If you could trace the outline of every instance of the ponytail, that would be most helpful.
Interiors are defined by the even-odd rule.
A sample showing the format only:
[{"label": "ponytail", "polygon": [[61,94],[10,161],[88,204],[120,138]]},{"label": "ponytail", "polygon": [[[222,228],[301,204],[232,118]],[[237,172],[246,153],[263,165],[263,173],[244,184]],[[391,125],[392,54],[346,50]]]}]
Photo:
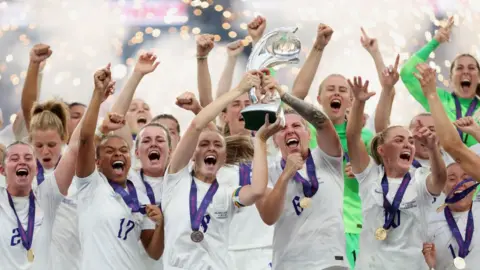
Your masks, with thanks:
[{"label": "ponytail", "polygon": [[45,130],[52,129],[58,132],[62,141],[67,142],[69,135],[67,131],[67,122],[69,118],[69,112],[67,106],[63,102],[56,100],[51,100],[43,103],[36,103],[33,107],[31,113],[31,121],[29,129],[31,133],[36,130]]}]

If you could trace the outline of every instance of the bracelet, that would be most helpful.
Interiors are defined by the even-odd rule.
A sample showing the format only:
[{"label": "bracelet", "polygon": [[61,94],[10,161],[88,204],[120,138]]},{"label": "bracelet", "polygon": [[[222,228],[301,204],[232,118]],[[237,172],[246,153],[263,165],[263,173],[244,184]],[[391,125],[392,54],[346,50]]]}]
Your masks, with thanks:
[{"label": "bracelet", "polygon": [[100,129],[100,127],[98,127],[95,132],[95,136],[99,137],[101,139],[105,138],[106,136]]},{"label": "bracelet", "polygon": [[202,56],[197,55],[196,57],[198,60],[202,60],[207,59],[208,55]]}]

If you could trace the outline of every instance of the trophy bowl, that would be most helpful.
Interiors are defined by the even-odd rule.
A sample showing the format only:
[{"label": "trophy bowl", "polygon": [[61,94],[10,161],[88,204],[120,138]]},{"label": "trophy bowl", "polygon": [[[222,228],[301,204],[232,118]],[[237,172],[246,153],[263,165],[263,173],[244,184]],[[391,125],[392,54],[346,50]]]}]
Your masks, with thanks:
[{"label": "trophy bowl", "polygon": [[[260,70],[266,68],[277,68],[286,65],[299,63],[299,56],[301,49],[301,42],[295,34],[298,28],[294,27],[284,27],[278,28],[264,35],[254,47],[249,57],[247,65],[247,71],[254,70]],[[265,115],[268,114],[270,123],[274,123],[279,116],[284,120],[283,110],[281,106],[281,101],[278,95],[271,101],[267,103],[259,103],[259,98],[257,95],[257,89],[253,88],[249,91],[249,98],[253,104],[243,109],[241,113],[245,121],[245,128],[249,130],[258,130],[265,123]]]}]

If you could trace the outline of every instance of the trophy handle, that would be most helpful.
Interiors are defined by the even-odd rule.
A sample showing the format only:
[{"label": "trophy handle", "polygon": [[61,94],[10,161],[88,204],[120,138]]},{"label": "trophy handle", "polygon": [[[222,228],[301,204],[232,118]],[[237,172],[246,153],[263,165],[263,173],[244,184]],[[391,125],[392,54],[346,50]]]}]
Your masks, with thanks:
[{"label": "trophy handle", "polygon": [[254,87],[252,87],[249,92],[249,98],[252,103],[253,104],[254,104],[258,103],[258,99],[256,95],[256,88]]}]

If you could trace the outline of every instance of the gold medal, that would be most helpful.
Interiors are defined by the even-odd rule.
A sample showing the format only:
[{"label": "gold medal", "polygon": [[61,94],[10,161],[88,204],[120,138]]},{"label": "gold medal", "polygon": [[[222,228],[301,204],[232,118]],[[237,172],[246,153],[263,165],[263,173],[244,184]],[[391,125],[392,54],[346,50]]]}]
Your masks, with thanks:
[{"label": "gold medal", "polygon": [[465,269],[466,267],[466,263],[464,259],[460,257],[456,257],[454,260],[454,264],[455,268],[461,270],[461,269]]},{"label": "gold medal", "polygon": [[436,212],[437,210],[437,213],[439,213],[443,211],[443,210],[449,205],[445,203],[441,205],[437,208]]},{"label": "gold medal", "polygon": [[376,229],[375,233],[375,237],[377,240],[384,241],[387,237],[387,230],[382,227],[381,227],[377,229]]},{"label": "gold medal", "polygon": [[29,249],[27,252],[27,258],[30,263],[32,263],[34,260],[34,253],[32,249]]},{"label": "gold medal", "polygon": [[311,203],[311,198],[305,197],[301,199],[300,202],[300,207],[305,208],[303,209],[310,207]]}]

